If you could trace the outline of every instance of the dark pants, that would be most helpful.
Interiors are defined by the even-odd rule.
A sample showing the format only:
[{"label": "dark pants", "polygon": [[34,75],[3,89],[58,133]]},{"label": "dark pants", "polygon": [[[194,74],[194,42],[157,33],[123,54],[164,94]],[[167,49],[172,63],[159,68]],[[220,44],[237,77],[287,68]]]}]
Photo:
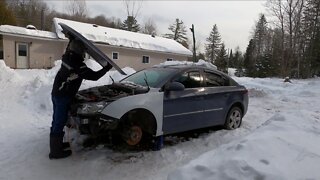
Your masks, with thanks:
[{"label": "dark pants", "polygon": [[63,136],[64,132],[63,131],[65,125],[66,125],[68,117],[68,112],[70,108],[71,99],[73,98],[66,96],[52,96],[53,110],[53,119],[52,121],[50,134],[53,136]]}]

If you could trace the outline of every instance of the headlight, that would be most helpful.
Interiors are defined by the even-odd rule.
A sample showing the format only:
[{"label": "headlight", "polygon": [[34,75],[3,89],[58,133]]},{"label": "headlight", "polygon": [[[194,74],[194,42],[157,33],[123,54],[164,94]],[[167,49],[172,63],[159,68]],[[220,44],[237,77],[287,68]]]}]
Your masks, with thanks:
[{"label": "headlight", "polygon": [[82,105],[82,106],[78,108],[78,113],[83,114],[93,113],[97,112],[101,112],[103,109],[107,104],[107,102],[96,102],[94,103],[86,103]]}]

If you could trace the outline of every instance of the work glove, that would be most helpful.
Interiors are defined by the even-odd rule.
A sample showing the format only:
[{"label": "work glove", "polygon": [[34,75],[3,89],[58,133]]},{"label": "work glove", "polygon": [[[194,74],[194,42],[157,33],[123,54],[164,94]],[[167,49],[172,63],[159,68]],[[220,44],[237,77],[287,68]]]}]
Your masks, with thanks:
[{"label": "work glove", "polygon": [[108,71],[113,68],[112,67],[112,66],[109,62],[108,65],[102,68],[105,70]]}]

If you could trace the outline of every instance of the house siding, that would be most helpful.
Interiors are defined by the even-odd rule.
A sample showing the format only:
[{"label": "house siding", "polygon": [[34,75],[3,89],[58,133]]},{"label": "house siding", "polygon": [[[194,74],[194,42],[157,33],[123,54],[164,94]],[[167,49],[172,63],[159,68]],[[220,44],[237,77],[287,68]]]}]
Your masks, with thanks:
[{"label": "house siding", "polygon": [[[29,43],[29,68],[34,69],[50,68],[54,66],[54,61],[60,60],[64,52],[67,45],[68,41],[63,40],[43,39],[45,38],[19,37],[15,36],[3,35],[3,44],[4,60],[7,66],[12,68],[16,68],[16,42]],[[186,61],[189,57],[185,55],[180,55],[169,53],[159,52],[137,49],[123,47],[119,47],[95,43],[96,46],[102,51],[110,58],[112,58],[112,52],[118,52],[119,54],[118,59],[113,61],[121,68],[130,67],[136,70],[140,70],[166,61],[168,58],[172,58],[173,60]],[[146,64],[142,63],[142,56],[150,56],[149,63]]]},{"label": "house siding", "polygon": [[[118,48],[113,46],[101,45],[95,45],[102,51],[110,58],[112,58],[112,52],[118,52],[119,56],[117,60],[113,61],[121,68],[127,67],[131,67],[136,70],[140,70],[149,67],[151,67],[160,63],[164,62],[168,59],[166,58],[171,58],[174,60],[183,61],[187,61],[188,57],[187,56],[179,55],[168,53],[162,53],[151,51],[141,50],[126,48]],[[146,64],[142,63],[142,57],[145,56],[150,56],[149,63]]]},{"label": "house siding", "polygon": [[17,37],[13,36],[3,35],[3,42],[4,60],[7,66],[12,68],[16,68],[16,43],[28,43],[29,52],[28,56],[29,62],[29,68],[37,69],[38,68],[50,68],[54,66],[54,61],[61,58],[61,56],[64,51],[65,45],[66,43],[62,41],[58,41],[50,39],[37,39],[25,37]]}]

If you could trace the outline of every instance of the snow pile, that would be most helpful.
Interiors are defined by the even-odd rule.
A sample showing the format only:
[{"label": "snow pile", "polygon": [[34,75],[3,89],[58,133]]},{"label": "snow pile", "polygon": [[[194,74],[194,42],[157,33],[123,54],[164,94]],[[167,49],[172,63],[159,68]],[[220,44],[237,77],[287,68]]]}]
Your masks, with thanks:
[{"label": "snow pile", "polygon": [[74,21],[57,18],[54,18],[53,20],[56,30],[58,37],[62,39],[67,39],[62,32],[61,33],[62,29],[58,23],[63,23],[69,26],[77,31],[85,37],[93,42],[97,42],[104,43],[115,46],[121,46],[133,48],[149,50],[156,51],[182,54],[190,56],[192,55],[191,51],[186,48],[179,43],[173,40],[157,36],[153,37],[150,35],[122,30],[99,26],[92,24],[85,23]]},{"label": "snow pile", "polygon": [[[66,159],[53,161],[48,160],[49,144],[49,134],[52,112],[50,94],[54,77],[61,65],[61,61],[57,61],[55,68],[48,70],[14,70],[7,67],[0,60],[0,133],[0,179],[54,180],[55,179],[67,180],[72,179],[82,180],[91,179],[115,179],[119,180],[130,179],[134,180],[147,179],[159,180],[202,179],[293,179],[320,179],[320,171],[318,171],[320,162],[320,132],[320,98],[320,78],[304,80],[292,80],[292,83],[283,83],[283,79],[271,78],[260,79],[258,78],[234,77],[235,80],[249,89],[249,107],[241,128],[231,131],[222,129],[205,132],[187,141],[175,136],[165,137],[165,145],[161,151],[144,151],[134,152],[124,149],[116,150],[102,145],[89,149],[84,148],[74,140],[74,136],[67,131],[66,139],[72,142],[72,156]],[[97,82],[86,81],[82,84],[81,89],[112,82],[109,75],[116,81],[124,77],[115,71],[110,71]],[[96,71],[101,68],[98,64],[90,60],[85,63]],[[123,68],[128,75],[135,71],[131,68]]]},{"label": "snow pile", "polygon": [[15,72],[15,71],[6,66],[5,62],[2,60],[0,60],[0,81],[7,82],[14,82],[16,80],[20,78]]},{"label": "snow pile", "polygon": [[[252,133],[247,136],[237,139],[216,149],[210,151],[191,161],[187,164],[169,174],[168,180],[223,179],[268,179],[272,180],[279,179],[320,179],[319,165],[320,159],[320,145],[317,143],[320,139],[320,113],[319,108],[320,102],[319,98],[314,98],[320,96],[320,79],[296,81],[294,84],[284,83],[279,79],[264,79],[236,78],[239,82],[244,84],[250,89],[249,94],[251,97],[250,101],[256,101],[255,97],[263,100],[260,104],[263,108],[265,112],[273,112],[271,116]],[[258,108],[253,106],[249,106],[249,114],[260,112]],[[256,118],[265,118],[264,113],[262,113]],[[259,88],[261,88],[261,94],[257,93]],[[252,91],[254,95],[251,95]]]},{"label": "snow pile", "polygon": [[45,31],[33,29],[29,29],[22,27],[13,26],[9,25],[1,25],[0,28],[0,32],[14,34],[26,35],[30,36],[41,37],[48,38],[57,39],[57,37],[56,33]]}]

